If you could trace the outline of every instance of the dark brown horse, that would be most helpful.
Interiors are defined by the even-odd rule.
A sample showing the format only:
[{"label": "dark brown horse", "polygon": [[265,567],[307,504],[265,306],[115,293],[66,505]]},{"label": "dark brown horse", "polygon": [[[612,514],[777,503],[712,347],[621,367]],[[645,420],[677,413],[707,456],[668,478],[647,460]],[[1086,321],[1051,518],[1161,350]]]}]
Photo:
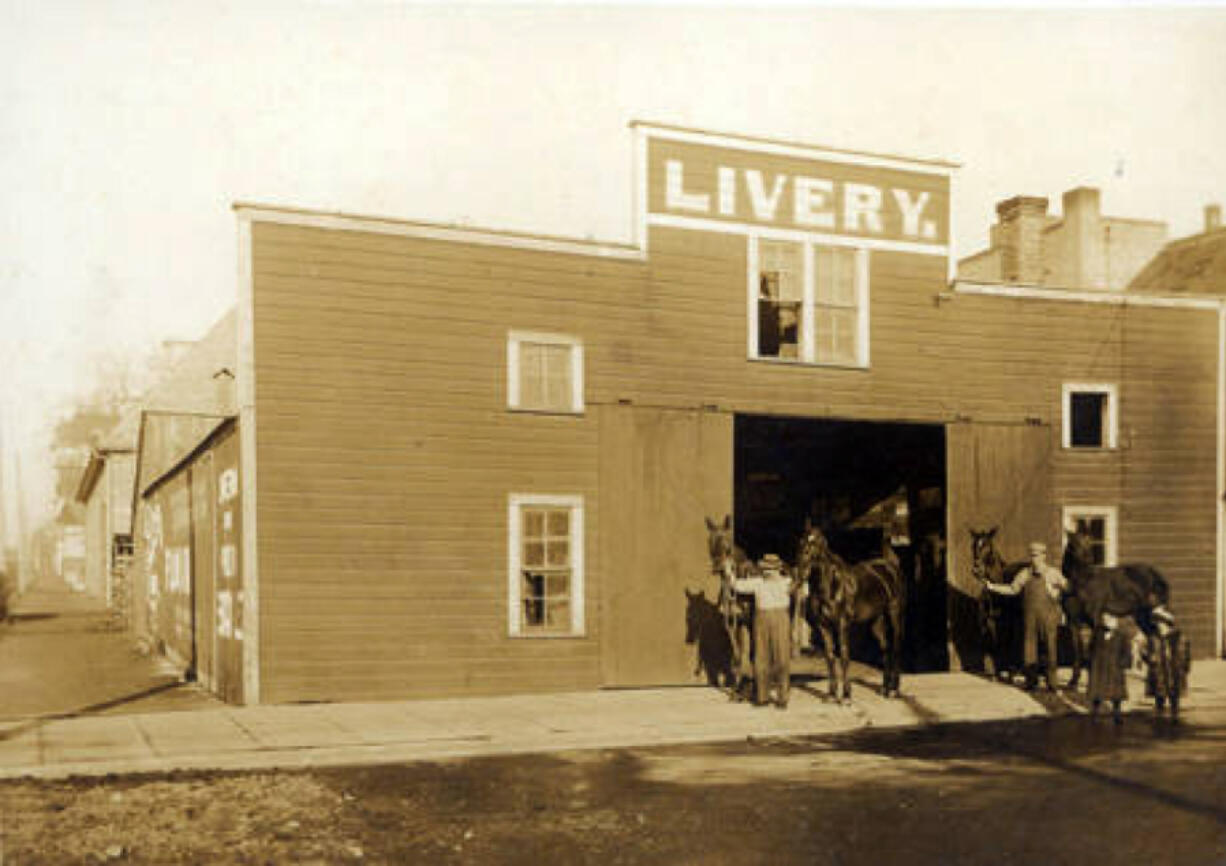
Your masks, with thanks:
[{"label": "dark brown horse", "polygon": [[[797,579],[808,581],[809,592],[805,605],[806,618],[814,630],[820,633],[829,672],[829,694],[834,699],[851,700],[851,688],[848,672],[850,657],[849,632],[853,624],[867,624],[881,649],[883,662],[883,696],[899,696],[903,614],[905,585],[898,559],[888,547],[879,558],[851,565],[834,552],[822,532],[807,519],[797,554]],[[836,649],[840,662],[836,670]]]},{"label": "dark brown horse", "polygon": [[1094,626],[1105,612],[1121,617],[1132,617],[1141,629],[1148,634],[1153,630],[1150,614],[1154,607],[1169,603],[1170,590],[1168,581],[1156,568],[1145,563],[1129,563],[1113,566],[1094,565],[1091,536],[1083,533],[1066,531],[1066,544],[1061,570],[1070,583],[1074,609],[1066,609],[1070,622],[1079,621]]},{"label": "dark brown horse", "polygon": [[[1021,649],[1022,614],[1020,600],[1015,596],[1002,596],[985,589],[981,591],[978,601],[979,623],[984,652],[992,662],[992,674],[999,678],[1009,679],[1022,668]],[[1024,561],[1007,563],[994,544],[998,527],[982,531],[968,528],[971,537],[972,575],[981,582],[1008,583],[1028,564]]]},{"label": "dark brown horse", "polygon": [[731,649],[731,667],[734,674],[729,696],[734,700],[744,700],[749,696],[751,633],[753,614],[753,596],[735,592],[733,580],[756,575],[756,567],[733,541],[731,519],[729,514],[720,525],[705,517],[708,534],[708,545],[712,571],[721,580],[717,604]]}]

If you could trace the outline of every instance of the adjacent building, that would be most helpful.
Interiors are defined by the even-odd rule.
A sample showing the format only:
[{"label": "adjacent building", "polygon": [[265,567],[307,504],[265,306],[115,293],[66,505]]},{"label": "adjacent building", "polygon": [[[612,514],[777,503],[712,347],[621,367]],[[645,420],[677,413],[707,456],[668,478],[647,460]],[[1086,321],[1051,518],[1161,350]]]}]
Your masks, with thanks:
[{"label": "adjacent building", "polygon": [[84,584],[86,592],[105,601],[121,621],[126,621],[129,594],[127,576],[132,554],[132,499],[135,459],[137,411],[129,408],[114,428],[92,449],[75,494],[76,501],[84,506]]},{"label": "adjacent building", "polygon": [[1084,290],[1115,291],[1123,289],[1166,243],[1167,227],[1163,222],[1106,216],[1101,213],[1101,192],[1094,187],[1078,187],[1062,194],[1062,215],[1049,214],[1047,197],[1016,196],[997,204],[997,222],[990,228],[990,247],[958,261],[958,275],[967,280]]}]

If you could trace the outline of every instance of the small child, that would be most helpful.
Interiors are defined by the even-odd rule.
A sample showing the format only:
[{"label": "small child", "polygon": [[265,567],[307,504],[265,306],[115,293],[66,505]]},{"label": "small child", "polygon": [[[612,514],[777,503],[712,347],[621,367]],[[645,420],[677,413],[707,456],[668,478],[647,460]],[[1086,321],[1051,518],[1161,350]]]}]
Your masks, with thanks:
[{"label": "small child", "polygon": [[1155,631],[1149,636],[1145,654],[1148,670],[1147,674],[1146,695],[1154,698],[1158,717],[1163,714],[1165,704],[1169,701],[1172,720],[1177,720],[1181,695],[1186,694],[1188,674],[1191,666],[1190,647],[1186,638],[1177,626],[1173,615],[1162,605],[1150,612]]},{"label": "small child", "polygon": [[1125,673],[1130,664],[1130,642],[1120,628],[1119,618],[1105,612],[1101,616],[1100,625],[1095,631],[1091,652],[1089,695],[1091,702],[1091,716],[1096,718],[1101,702],[1111,701],[1114,723],[1122,725],[1121,704],[1127,697]]}]

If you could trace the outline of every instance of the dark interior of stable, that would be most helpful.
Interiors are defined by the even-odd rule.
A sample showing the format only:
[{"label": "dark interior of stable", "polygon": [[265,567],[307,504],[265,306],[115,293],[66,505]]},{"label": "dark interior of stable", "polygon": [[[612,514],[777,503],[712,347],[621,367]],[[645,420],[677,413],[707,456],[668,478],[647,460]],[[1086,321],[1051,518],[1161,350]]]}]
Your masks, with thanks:
[{"label": "dark interior of stable", "polygon": [[[745,415],[735,418],[735,540],[754,560],[771,551],[794,564],[798,540],[808,517],[825,532],[835,552],[851,563],[879,556],[886,538],[901,561],[907,585],[903,655],[904,670],[911,672],[948,670],[945,556],[946,466],[943,426]],[[858,629],[852,656],[873,664],[880,663],[876,644]]]}]

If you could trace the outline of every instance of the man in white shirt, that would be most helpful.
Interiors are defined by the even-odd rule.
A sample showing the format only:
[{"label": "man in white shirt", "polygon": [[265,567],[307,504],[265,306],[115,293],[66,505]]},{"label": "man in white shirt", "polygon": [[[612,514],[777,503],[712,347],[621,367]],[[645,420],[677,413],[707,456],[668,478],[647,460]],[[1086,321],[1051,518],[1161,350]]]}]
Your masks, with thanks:
[{"label": "man in white shirt", "polygon": [[1059,570],[1046,563],[1046,546],[1041,542],[1032,542],[1029,547],[1030,565],[1018,573],[1010,583],[1003,585],[984,580],[986,588],[1001,595],[1022,595],[1024,630],[1023,662],[1026,668],[1026,688],[1033,689],[1037,681],[1038,645],[1041,639],[1046,651],[1045,669],[1049,690],[1056,691],[1057,630],[1061,617],[1061,593],[1069,588],[1069,582]]},{"label": "man in white shirt", "polygon": [[771,701],[772,688],[777,687],[778,695],[774,702],[783,710],[787,707],[790,683],[790,622],[789,613],[791,582],[779,557],[771,552],[762,558],[759,565],[761,576],[733,580],[735,592],[754,595],[755,601],[753,626],[756,703],[760,706]]}]

